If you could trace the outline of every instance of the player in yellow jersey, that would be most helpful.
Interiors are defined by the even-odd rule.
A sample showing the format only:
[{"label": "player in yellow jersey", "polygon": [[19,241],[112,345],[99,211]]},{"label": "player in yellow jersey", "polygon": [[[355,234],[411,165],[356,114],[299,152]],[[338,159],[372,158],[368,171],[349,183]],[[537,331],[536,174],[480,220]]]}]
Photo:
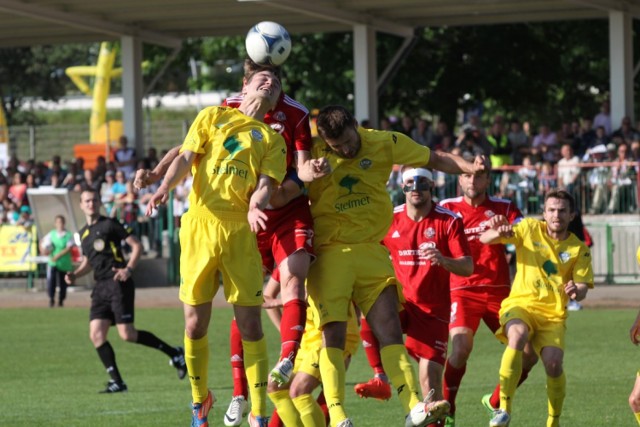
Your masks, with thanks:
[{"label": "player in yellow jersey", "polygon": [[[636,380],[633,388],[631,393],[629,397],[629,403],[630,407],[634,414],[635,418],[640,426],[640,369],[637,374]],[[631,328],[630,332],[630,336],[632,343],[636,345],[640,344],[640,312],[639,312]],[[639,246],[636,253],[636,259],[639,265],[640,263],[640,246]]]},{"label": "player in yellow jersey", "polygon": [[161,185],[150,201],[147,215],[158,203],[166,201],[169,191],[191,170],[193,177],[193,185],[189,197],[189,211],[183,216],[180,235],[181,253],[180,266],[181,270],[180,297],[184,304],[185,326],[185,355],[193,396],[192,426],[209,426],[207,416],[215,400],[208,388],[208,355],[209,347],[207,333],[212,308],[211,303],[218,289],[218,272],[222,274],[226,300],[234,306],[234,313],[242,336],[252,409],[249,420],[251,426],[266,426],[268,422],[266,403],[266,391],[268,371],[267,350],[261,324],[262,284],[262,264],[254,233],[265,228],[266,215],[263,211],[269,200],[273,187],[284,179],[286,164],[286,147],[282,137],[261,121],[266,113],[275,106],[281,91],[281,83],[273,71],[264,70],[255,74],[245,86],[246,94],[239,108],[209,107],[201,111],[191,127],[178,156],[173,160]]},{"label": "player in yellow jersey", "polygon": [[516,245],[517,271],[509,296],[502,301],[500,313],[500,327],[495,335],[507,344],[500,366],[500,409],[495,411],[490,422],[490,427],[504,427],[509,425],[513,398],[521,375],[523,349],[529,341],[544,363],[547,379],[548,411],[547,427],[558,427],[566,390],[566,380],[562,365],[564,353],[566,307],[570,299],[581,300],[585,298],[589,288],[593,288],[593,273],[590,249],[567,229],[575,214],[574,198],[565,190],[554,190],[547,193],[544,201],[543,220],[527,218],[512,226],[502,217],[494,217],[489,223],[490,228],[480,236],[480,241],[487,244],[498,243]]},{"label": "player in yellow jersey", "polygon": [[386,188],[386,183],[394,164],[406,164],[437,169],[450,173],[474,173],[485,170],[485,159],[477,158],[473,163],[447,153],[433,152],[400,133],[360,128],[352,114],[342,106],[328,106],[321,110],[317,119],[317,128],[320,139],[315,141],[312,150],[312,158],[325,157],[331,167],[332,173],[311,182],[308,190],[315,229],[315,246],[318,261],[311,265],[307,279],[307,289],[316,324],[323,334],[323,347],[320,352],[319,365],[332,426],[353,426],[344,409],[345,379],[344,350],[349,306],[353,300],[365,316],[380,344],[383,366],[397,392],[405,412],[407,426],[423,425],[428,416],[424,403],[419,400],[417,381],[404,345],[398,312],[402,289],[396,280],[388,252],[380,243],[392,222],[393,210]]}]

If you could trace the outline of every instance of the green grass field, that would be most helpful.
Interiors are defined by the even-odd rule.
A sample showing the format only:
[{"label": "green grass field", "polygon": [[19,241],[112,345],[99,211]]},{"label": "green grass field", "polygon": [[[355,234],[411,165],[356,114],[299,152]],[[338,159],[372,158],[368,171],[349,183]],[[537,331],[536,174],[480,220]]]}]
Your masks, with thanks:
[{"label": "green grass field", "polygon": [[[128,393],[116,395],[97,395],[108,378],[88,338],[88,309],[3,309],[0,314],[0,426],[184,426],[189,424],[190,389],[187,380],[179,381],[164,354],[140,346],[122,342],[113,329],[109,338],[116,351],[118,364],[129,389]],[[568,384],[567,396],[561,421],[563,426],[634,426],[635,422],[627,404],[627,397],[632,387],[639,361],[638,350],[628,341],[627,332],[636,314],[630,310],[586,310],[571,314],[568,324],[566,366]],[[464,427],[488,426],[488,418],[479,401],[495,384],[503,347],[482,326],[458,398],[457,425]],[[210,366],[210,382],[218,400],[210,417],[211,425],[222,425],[222,418],[231,397],[231,377],[228,365],[228,329],[231,312],[228,308],[214,311],[210,332],[211,361]],[[403,416],[397,398],[384,402],[358,399],[352,390],[355,383],[369,378],[370,372],[361,348],[347,375],[347,410],[357,426],[382,426],[403,425]],[[515,396],[512,427],[544,426],[546,418],[545,375],[539,364]],[[174,345],[182,341],[183,323],[181,309],[138,309],[136,327],[151,331]],[[275,360],[279,342],[274,327],[267,326],[271,360]]]}]

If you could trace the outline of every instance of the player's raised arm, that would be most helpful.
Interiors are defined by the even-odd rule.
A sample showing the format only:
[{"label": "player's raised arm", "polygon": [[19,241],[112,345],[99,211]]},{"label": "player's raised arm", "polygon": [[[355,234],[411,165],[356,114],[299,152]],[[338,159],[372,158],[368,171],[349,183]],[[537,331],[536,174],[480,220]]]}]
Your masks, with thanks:
[{"label": "player's raised arm", "polygon": [[187,150],[185,150],[175,158],[169,167],[164,180],[156,192],[149,201],[147,208],[146,215],[150,216],[154,208],[158,205],[166,202],[167,200],[169,191],[175,187],[186,176],[197,156],[197,153]]},{"label": "player's raised arm", "polygon": [[437,151],[432,151],[427,166],[429,168],[439,170],[446,173],[453,173],[457,174],[462,173],[466,173],[473,174],[485,171],[487,167],[486,160],[481,156],[476,156],[473,162],[468,161],[462,157],[445,152]]},{"label": "player's raised arm", "polygon": [[169,150],[165,156],[160,161],[153,170],[145,169],[137,169],[134,180],[134,187],[139,190],[145,188],[161,179],[169,168],[174,159],[178,156],[181,145],[179,145]]}]

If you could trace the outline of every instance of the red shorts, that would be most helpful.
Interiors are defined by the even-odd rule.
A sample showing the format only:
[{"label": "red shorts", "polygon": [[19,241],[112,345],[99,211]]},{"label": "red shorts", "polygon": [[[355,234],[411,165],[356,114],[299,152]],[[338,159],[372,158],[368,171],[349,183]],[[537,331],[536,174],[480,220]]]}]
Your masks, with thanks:
[{"label": "red shorts", "polygon": [[449,328],[462,327],[468,328],[476,332],[479,325],[481,319],[493,333],[500,327],[499,316],[499,312],[502,300],[509,295],[510,288],[506,287],[493,287],[479,286],[451,291],[451,314]]},{"label": "red shorts", "polygon": [[268,209],[264,211],[268,217],[266,230],[260,231],[257,236],[258,244],[262,259],[263,266],[266,271],[270,272],[290,255],[300,250],[306,251],[315,259],[315,254],[313,250],[313,222],[310,211],[308,197],[300,196],[290,202],[284,207],[277,209]]},{"label": "red shorts", "polygon": [[447,355],[448,335],[448,323],[442,320],[426,314],[417,306],[408,301],[403,304],[403,310],[399,313],[403,331],[406,334],[405,345],[409,354],[417,360],[422,359],[429,360],[444,366]]}]

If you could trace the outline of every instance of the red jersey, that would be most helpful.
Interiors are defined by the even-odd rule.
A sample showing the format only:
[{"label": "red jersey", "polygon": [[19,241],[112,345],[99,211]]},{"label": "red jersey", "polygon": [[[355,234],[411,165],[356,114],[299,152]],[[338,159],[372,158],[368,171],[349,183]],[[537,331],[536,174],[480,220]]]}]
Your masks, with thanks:
[{"label": "red jersey", "polygon": [[444,321],[448,322],[450,314],[450,273],[441,266],[431,266],[431,262],[425,260],[418,252],[419,248],[429,247],[436,248],[446,257],[457,258],[471,255],[464,233],[463,224],[454,213],[435,204],[431,210],[425,218],[417,222],[408,217],[403,204],[394,209],[393,223],[383,241],[384,245],[389,249],[397,278],[403,287],[403,293],[406,299],[418,306],[426,313]]},{"label": "red jersey", "polygon": [[479,236],[488,229],[486,222],[496,215],[504,215],[512,225],[522,219],[522,215],[518,208],[509,200],[488,196],[480,206],[474,207],[470,205],[461,197],[446,199],[439,203],[444,207],[452,211],[461,218],[464,225],[464,232],[469,243],[474,263],[474,273],[468,277],[463,277],[451,274],[451,290],[459,289],[472,286],[510,287],[510,276],[505,254],[505,246],[501,244],[487,245],[480,242]]},{"label": "red jersey", "polygon": [[[264,122],[277,132],[282,135],[287,146],[287,170],[291,169],[295,169],[294,160],[294,151],[311,151],[311,133],[309,119],[309,111],[301,104],[292,98],[281,92],[276,108],[267,112],[264,118]],[[238,108],[243,98],[242,94],[226,98],[223,104],[230,107]]]}]

